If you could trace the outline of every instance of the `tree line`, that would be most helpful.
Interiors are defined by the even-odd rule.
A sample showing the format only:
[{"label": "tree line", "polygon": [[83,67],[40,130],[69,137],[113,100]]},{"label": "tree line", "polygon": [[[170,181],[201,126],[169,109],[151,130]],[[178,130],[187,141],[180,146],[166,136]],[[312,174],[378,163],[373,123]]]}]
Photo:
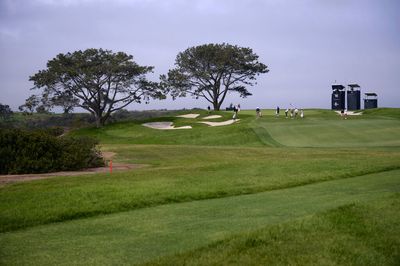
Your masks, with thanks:
[{"label": "tree line", "polygon": [[91,49],[58,55],[47,62],[47,68],[36,73],[28,79],[34,83],[32,90],[39,90],[38,94],[31,95],[19,109],[24,112],[31,113],[36,110],[38,112],[47,112],[56,107],[61,107],[65,113],[69,113],[77,106],[90,112],[95,118],[97,127],[103,126],[112,113],[122,109],[132,103],[147,103],[152,99],[165,99],[168,94],[173,98],[189,96],[206,99],[215,110],[219,110],[228,93],[235,92],[244,98],[251,95],[248,88],[254,85],[257,76],[270,71],[266,65],[258,61],[258,55],[248,48],[224,43],[220,44],[207,44],[188,48],[177,55],[174,68],[170,69],[167,74],[161,75],[159,82],[149,81],[145,75],[153,71],[154,66],[140,66],[133,60],[133,56],[122,52],[115,53],[110,50],[96,49]]}]

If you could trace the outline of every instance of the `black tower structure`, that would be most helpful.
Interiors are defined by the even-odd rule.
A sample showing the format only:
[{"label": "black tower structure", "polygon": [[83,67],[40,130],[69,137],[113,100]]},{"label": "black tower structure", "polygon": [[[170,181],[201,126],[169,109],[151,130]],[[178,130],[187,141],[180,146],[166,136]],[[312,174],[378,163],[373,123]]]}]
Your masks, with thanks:
[{"label": "black tower structure", "polygon": [[343,85],[335,84],[333,85],[332,86],[332,91],[333,89],[332,96],[331,109],[334,110],[341,110],[345,109],[345,90],[344,92],[345,87]]},{"label": "black tower structure", "polygon": [[360,102],[361,97],[360,90],[360,86],[357,84],[350,84],[347,86],[351,89],[347,90],[347,109],[350,110],[360,110],[361,108],[361,100]]},{"label": "black tower structure", "polygon": [[378,107],[377,98],[377,94],[375,93],[365,93],[364,104],[364,109],[369,109],[376,108]]}]

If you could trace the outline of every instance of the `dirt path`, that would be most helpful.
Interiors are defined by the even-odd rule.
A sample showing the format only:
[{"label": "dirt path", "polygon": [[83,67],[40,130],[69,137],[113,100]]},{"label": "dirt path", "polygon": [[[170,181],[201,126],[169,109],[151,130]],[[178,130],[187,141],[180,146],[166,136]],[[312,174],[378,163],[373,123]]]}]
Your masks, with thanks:
[{"label": "dirt path", "polygon": [[[55,177],[60,176],[74,176],[92,174],[101,173],[105,173],[110,172],[110,166],[104,167],[90,168],[77,171],[64,171],[48,173],[36,174],[28,174],[6,175],[0,175],[0,187],[10,183],[20,182],[27,181],[42,179],[46,179]],[[142,164],[133,164],[113,163],[112,167],[112,171],[123,171],[140,168],[146,166]],[[102,152],[104,159],[107,160],[111,159],[115,154],[114,152]]]}]

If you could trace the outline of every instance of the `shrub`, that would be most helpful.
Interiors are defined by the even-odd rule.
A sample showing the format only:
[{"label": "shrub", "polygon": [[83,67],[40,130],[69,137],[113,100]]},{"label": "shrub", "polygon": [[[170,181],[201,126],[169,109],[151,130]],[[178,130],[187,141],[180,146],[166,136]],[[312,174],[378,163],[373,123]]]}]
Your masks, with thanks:
[{"label": "shrub", "polygon": [[57,126],[53,126],[51,127],[40,129],[35,130],[35,131],[44,133],[45,134],[46,134],[57,137],[57,136],[61,136],[64,132],[64,128]]},{"label": "shrub", "polygon": [[56,137],[57,130],[53,131],[38,130],[36,131],[28,131],[15,129],[0,130],[0,174],[42,173],[63,170],[75,170],[92,167],[103,166],[104,164],[99,152],[96,148],[97,141],[89,138],[69,137]]},{"label": "shrub", "polygon": [[94,147],[97,145],[97,141],[95,139],[88,137],[66,137],[61,139],[62,161],[63,159],[62,170],[76,170],[100,166],[104,166],[104,162],[99,151]]}]

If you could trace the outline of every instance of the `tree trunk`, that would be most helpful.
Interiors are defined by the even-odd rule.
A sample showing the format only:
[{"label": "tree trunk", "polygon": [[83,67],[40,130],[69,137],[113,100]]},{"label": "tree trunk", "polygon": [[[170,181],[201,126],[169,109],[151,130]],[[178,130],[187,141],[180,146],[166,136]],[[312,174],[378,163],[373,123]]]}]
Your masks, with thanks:
[{"label": "tree trunk", "polygon": [[102,127],[101,118],[100,117],[96,117],[96,127],[98,128]]},{"label": "tree trunk", "polygon": [[213,106],[215,111],[219,111],[220,109],[220,105],[218,101],[218,98],[214,96],[213,101]]},{"label": "tree trunk", "polygon": [[214,111],[219,111],[220,109],[220,105],[218,104],[219,103],[214,101],[213,103]]},{"label": "tree trunk", "polygon": [[94,113],[96,122],[96,127],[99,128],[103,126],[104,124],[104,120],[101,113],[97,112]]},{"label": "tree trunk", "polygon": [[223,102],[222,99],[218,104],[218,109],[219,111]]}]

